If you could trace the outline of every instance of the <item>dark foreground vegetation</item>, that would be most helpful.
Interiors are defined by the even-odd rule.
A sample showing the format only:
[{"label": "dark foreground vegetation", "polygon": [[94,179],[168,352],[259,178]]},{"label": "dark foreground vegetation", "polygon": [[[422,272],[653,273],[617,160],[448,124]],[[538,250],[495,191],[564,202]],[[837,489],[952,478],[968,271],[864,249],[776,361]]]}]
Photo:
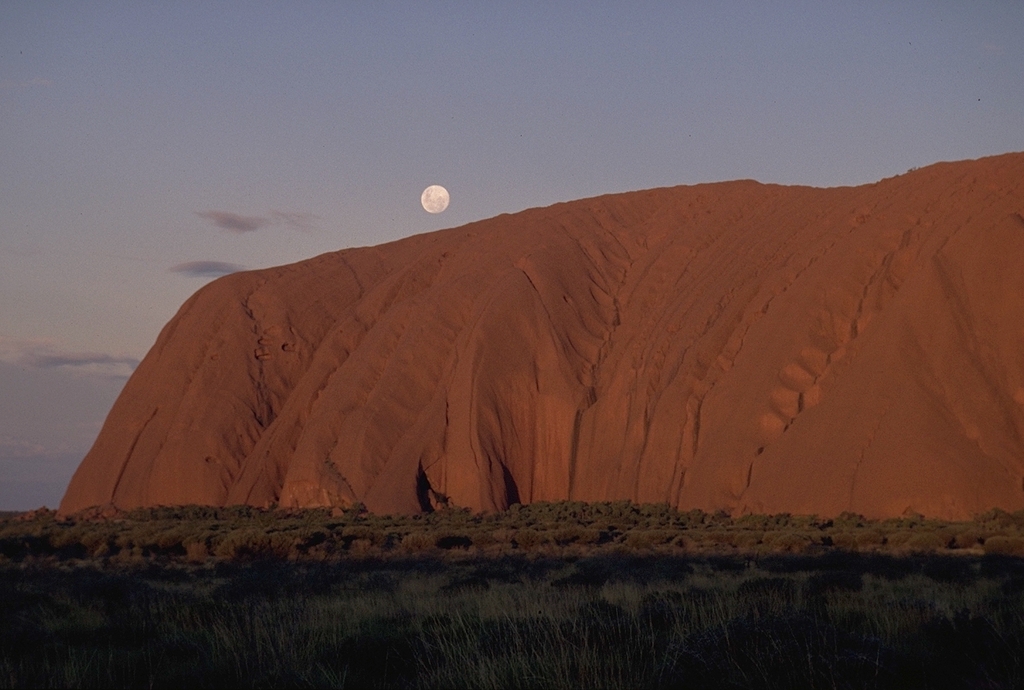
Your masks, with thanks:
[{"label": "dark foreground vegetation", "polygon": [[0,686],[22,687],[393,687],[880,688],[1024,688],[1024,514],[994,511],[968,523],[949,523],[914,517],[872,522],[851,514],[831,520],[781,515],[740,517],[675,512],[663,506],[561,503],[518,507],[502,515],[478,516],[453,510],[415,517],[378,517],[354,510],[285,512],[195,507],[84,515],[58,521],[51,512],[0,520]]}]

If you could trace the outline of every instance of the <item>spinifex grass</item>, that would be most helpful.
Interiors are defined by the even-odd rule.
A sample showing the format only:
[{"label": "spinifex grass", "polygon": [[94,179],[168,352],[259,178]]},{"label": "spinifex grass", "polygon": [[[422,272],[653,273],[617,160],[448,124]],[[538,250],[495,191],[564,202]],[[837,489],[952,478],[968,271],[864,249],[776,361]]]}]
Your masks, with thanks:
[{"label": "spinifex grass", "polygon": [[450,510],[422,516],[373,516],[363,510],[287,512],[195,506],[82,515],[60,521],[50,512],[0,520],[0,685],[85,687],[272,686],[321,687],[850,687],[1023,687],[1024,513],[991,512],[971,522],[946,522],[914,516],[876,522],[848,514],[826,520],[810,516],[683,513],[658,505],[562,503],[523,505],[493,516]]},{"label": "spinifex grass", "polygon": [[1024,567],[1018,559],[988,556],[884,556],[834,552],[817,556],[774,555],[755,557],[609,553],[590,556],[411,557],[310,563],[261,560],[251,562],[122,566],[100,561],[7,564],[0,569],[0,684],[12,686],[113,687],[561,687],[1014,688],[1024,683]]}]

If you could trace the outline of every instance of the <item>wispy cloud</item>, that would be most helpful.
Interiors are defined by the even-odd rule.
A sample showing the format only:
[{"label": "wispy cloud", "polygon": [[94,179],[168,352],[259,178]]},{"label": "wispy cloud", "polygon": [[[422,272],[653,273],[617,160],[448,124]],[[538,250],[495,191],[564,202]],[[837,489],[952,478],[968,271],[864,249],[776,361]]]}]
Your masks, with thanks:
[{"label": "wispy cloud", "polygon": [[300,230],[309,230],[314,228],[319,217],[313,214],[301,212],[290,212],[271,209],[265,216],[248,216],[220,210],[197,211],[196,215],[209,221],[218,228],[237,233],[247,233],[266,227],[287,227]]},{"label": "wispy cloud", "polygon": [[246,216],[224,211],[211,210],[195,212],[198,216],[210,221],[216,226],[222,229],[238,233],[252,232],[271,223],[269,218],[258,216]]},{"label": "wispy cloud", "polygon": [[119,379],[127,378],[140,362],[137,358],[92,352],[71,352],[60,349],[51,342],[43,340],[20,340],[0,336],[0,360],[15,365],[37,369],[64,369],[83,375],[91,375]]},{"label": "wispy cloud", "polygon": [[10,437],[6,435],[0,434],[0,459],[21,459],[36,458],[47,453],[47,449],[42,445],[34,442]]},{"label": "wispy cloud", "polygon": [[168,269],[171,272],[182,274],[191,277],[214,278],[245,270],[246,268],[240,265],[226,262],[214,261],[193,261],[175,265]]},{"label": "wispy cloud", "polygon": [[139,364],[139,359],[129,357],[120,357],[99,353],[68,353],[46,352],[30,352],[23,355],[20,363],[37,368],[115,366],[127,366],[133,368]]},{"label": "wispy cloud", "polygon": [[282,225],[302,230],[308,230],[314,228],[319,217],[313,214],[300,212],[289,212],[274,210],[269,210],[269,215],[274,225]]}]

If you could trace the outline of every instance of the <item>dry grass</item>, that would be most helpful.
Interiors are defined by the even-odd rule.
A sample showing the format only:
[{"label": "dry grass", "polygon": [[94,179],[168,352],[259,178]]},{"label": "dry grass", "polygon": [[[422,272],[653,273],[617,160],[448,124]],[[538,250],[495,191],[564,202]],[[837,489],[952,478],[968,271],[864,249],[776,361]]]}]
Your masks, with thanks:
[{"label": "dry grass", "polygon": [[812,516],[711,514],[620,502],[593,504],[567,502],[515,507],[495,516],[450,509],[420,516],[374,516],[356,507],[343,513],[197,507],[142,510],[95,519],[57,520],[52,513],[0,520],[0,684],[15,687],[257,687],[716,687],[867,688],[1022,687],[1024,675],[1024,514],[992,511],[970,522],[954,523],[911,517],[875,522],[848,513],[829,520]]},{"label": "dry grass", "polygon": [[843,688],[1015,688],[1024,683],[1024,563],[1004,556],[895,556],[834,551],[821,554],[672,555],[649,548],[567,557],[525,553],[454,558],[436,543],[431,552],[383,559],[350,558],[325,562],[265,560],[155,565],[153,558],[126,565],[112,559],[0,564],[0,677],[8,687],[430,687]]}]

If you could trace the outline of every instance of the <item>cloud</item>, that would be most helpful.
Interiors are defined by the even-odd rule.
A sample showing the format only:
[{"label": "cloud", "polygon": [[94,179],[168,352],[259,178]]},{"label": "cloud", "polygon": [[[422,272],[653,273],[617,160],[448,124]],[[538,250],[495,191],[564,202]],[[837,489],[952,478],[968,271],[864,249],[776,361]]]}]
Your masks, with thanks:
[{"label": "cloud", "polygon": [[271,223],[269,218],[258,216],[245,216],[223,211],[211,210],[207,211],[196,212],[197,215],[212,222],[219,228],[233,232],[242,233],[254,231]]},{"label": "cloud", "polygon": [[52,342],[41,340],[22,340],[0,337],[0,361],[24,367],[36,369],[54,369],[61,368],[78,374],[120,379],[127,378],[138,365],[140,360],[133,357],[91,352],[68,352],[55,347]]},{"label": "cloud", "polygon": [[119,357],[98,353],[68,353],[46,352],[30,352],[23,355],[19,363],[35,368],[76,367],[105,366],[117,366],[126,365],[134,369],[139,363],[138,359],[130,357]]},{"label": "cloud", "polygon": [[39,457],[47,453],[47,449],[43,445],[29,441],[10,437],[6,435],[0,434],[0,459],[23,459]]},{"label": "cloud", "polygon": [[314,228],[319,217],[313,214],[301,212],[290,212],[271,209],[265,216],[247,216],[219,210],[197,211],[196,215],[209,221],[219,228],[237,233],[245,233],[254,231],[264,227],[288,227],[300,230],[308,230]]},{"label": "cloud", "polygon": [[272,220],[274,225],[283,225],[302,230],[307,230],[315,227],[315,221],[320,219],[314,214],[299,212],[287,212],[274,210],[270,210],[269,215]]},{"label": "cloud", "polygon": [[214,278],[245,270],[245,267],[237,264],[217,261],[193,261],[176,265],[167,270],[171,272],[178,273],[191,277]]}]

